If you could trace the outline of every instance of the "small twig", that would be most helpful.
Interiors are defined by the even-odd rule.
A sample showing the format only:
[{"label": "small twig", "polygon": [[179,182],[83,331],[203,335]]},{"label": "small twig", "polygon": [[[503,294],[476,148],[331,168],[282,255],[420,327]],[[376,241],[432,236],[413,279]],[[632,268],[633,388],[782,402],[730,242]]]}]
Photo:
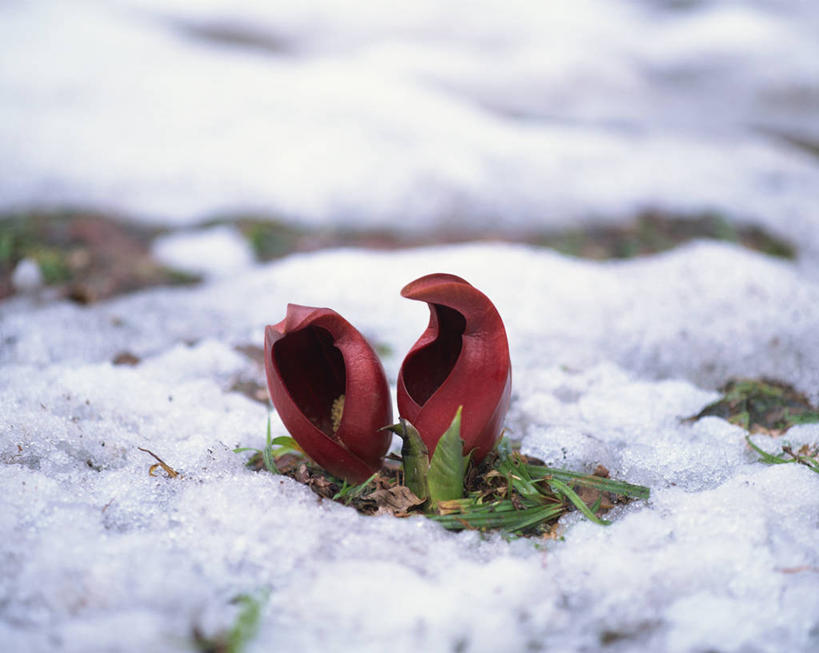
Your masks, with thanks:
[{"label": "small twig", "polygon": [[818,471],[819,469],[815,460],[809,456],[805,456],[794,452],[790,445],[783,445],[782,450],[793,458],[793,461],[806,466],[814,471]]},{"label": "small twig", "polygon": [[176,478],[180,474],[164,462],[161,458],[151,451],[141,447],[136,447],[141,451],[147,453],[157,460],[158,464],[152,465],[149,469],[149,475],[155,476],[155,470],[161,467],[165,471],[169,478]]}]

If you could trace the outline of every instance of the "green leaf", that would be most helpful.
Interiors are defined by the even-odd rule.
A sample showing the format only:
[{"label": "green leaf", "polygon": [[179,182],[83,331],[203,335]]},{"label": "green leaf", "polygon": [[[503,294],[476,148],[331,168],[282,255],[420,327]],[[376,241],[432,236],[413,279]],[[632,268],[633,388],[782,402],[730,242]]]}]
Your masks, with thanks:
[{"label": "green leaf", "polygon": [[286,447],[292,449],[301,450],[296,440],[289,436],[279,436],[272,439],[271,444],[277,446],[281,446]]},{"label": "green leaf", "polygon": [[242,453],[248,451],[253,451],[261,454],[261,450],[251,447],[240,447],[232,450],[234,454],[235,453]]},{"label": "green leaf", "polygon": [[425,500],[429,497],[428,478],[428,473],[430,465],[428,450],[416,428],[406,420],[402,419],[396,429],[390,428],[403,439],[401,452],[404,475],[404,484],[420,499]]},{"label": "green leaf", "polygon": [[268,413],[266,436],[266,445],[262,451],[262,455],[265,467],[273,474],[278,474],[279,472],[274,459],[272,447],[271,426],[271,420],[270,413]]},{"label": "green leaf", "polygon": [[592,488],[596,490],[639,499],[648,499],[650,495],[650,488],[602,477],[537,465],[527,464],[526,468],[532,479],[539,480],[553,478],[575,485]]},{"label": "green leaf", "polygon": [[768,453],[751,441],[750,436],[745,436],[746,441],[751,448],[760,455],[760,461],[769,464],[783,464],[791,462],[790,460]]},{"label": "green leaf", "polygon": [[349,505],[351,501],[359,497],[379,473],[375,472],[366,480],[362,483],[357,485],[349,485],[345,479],[341,488],[332,498],[332,500],[336,500],[343,499],[346,506]]},{"label": "green leaf", "polygon": [[505,475],[509,484],[524,500],[536,503],[542,503],[544,496],[542,491],[537,487],[536,482],[538,479],[533,477],[530,472],[529,467],[517,458],[511,457],[502,460],[498,466],[498,471]]},{"label": "green leaf", "polygon": [[232,653],[241,653],[255,636],[258,630],[263,605],[268,600],[269,592],[263,591],[253,595],[240,595],[234,600],[240,607],[235,623],[227,634],[227,652]]},{"label": "green leaf", "polygon": [[522,509],[518,509],[511,500],[506,499],[485,504],[476,503],[474,499],[461,499],[445,502],[445,514],[430,515],[430,518],[440,523],[449,530],[475,529],[482,530],[500,528],[511,532],[515,532],[554,520],[566,512],[566,507],[560,503],[544,504]]},{"label": "green leaf", "polygon": [[460,436],[461,418],[462,407],[459,407],[451,424],[439,440],[431,460],[428,475],[428,484],[429,494],[433,508],[438,502],[462,498],[464,493],[464,482],[466,467],[466,458],[463,454],[463,441]]}]

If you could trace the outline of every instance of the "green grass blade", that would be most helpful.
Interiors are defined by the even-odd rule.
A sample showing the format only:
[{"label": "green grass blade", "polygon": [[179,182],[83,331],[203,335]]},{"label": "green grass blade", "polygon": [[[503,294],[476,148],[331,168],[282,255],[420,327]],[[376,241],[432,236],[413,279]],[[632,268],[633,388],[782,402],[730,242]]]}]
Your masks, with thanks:
[{"label": "green grass blade", "polygon": [[332,498],[333,500],[344,499],[345,504],[349,505],[352,500],[360,496],[378,474],[378,472],[376,472],[363,482],[357,485],[348,485],[347,481],[344,481],[342,487]]},{"label": "green grass blade", "polygon": [[787,459],[768,453],[751,441],[749,434],[745,439],[748,444],[756,453],[760,455],[760,461],[769,464],[785,464],[795,461]]},{"label": "green grass blade", "polygon": [[499,528],[513,532],[525,529],[542,522],[555,519],[565,512],[565,506],[561,504],[541,505],[518,510],[510,500],[503,500],[487,504],[476,504],[470,500],[464,500],[460,511],[443,515],[430,515],[430,518],[440,523],[446,528],[453,530],[475,529],[479,530]]},{"label": "green grass blade", "polygon": [[229,653],[241,653],[257,633],[263,604],[267,601],[268,593],[264,592],[257,596],[243,595],[237,597],[236,601],[241,607],[233,626],[227,635],[227,649]]},{"label": "green grass blade", "polygon": [[[819,461],[814,457],[797,453],[792,450],[788,443],[782,446],[783,455],[777,455],[769,454],[751,441],[750,436],[746,436],[746,442],[760,457],[759,461],[768,464],[781,464],[798,463],[806,466],[814,472],[819,473]],[[791,457],[785,457],[786,454]]]},{"label": "green grass blade", "polygon": [[540,504],[543,500],[544,496],[529,471],[529,467],[520,461],[512,458],[508,458],[500,462],[498,469],[506,478],[509,484],[520,496],[527,500]]},{"label": "green grass blade", "polygon": [[266,468],[273,474],[278,474],[279,472],[274,459],[272,447],[271,426],[271,420],[270,413],[268,413],[267,421],[266,440],[266,444],[262,452],[263,461]]},{"label": "green grass blade", "polygon": [[609,525],[611,521],[600,519],[577,494],[574,490],[561,480],[553,478],[547,481],[555,492],[564,496],[579,510],[589,519],[595,523],[602,525]]},{"label": "green grass blade", "polygon": [[639,499],[648,499],[650,495],[650,488],[597,476],[563,470],[537,465],[526,465],[531,478],[541,480],[550,478],[577,485],[592,488],[596,490]]}]

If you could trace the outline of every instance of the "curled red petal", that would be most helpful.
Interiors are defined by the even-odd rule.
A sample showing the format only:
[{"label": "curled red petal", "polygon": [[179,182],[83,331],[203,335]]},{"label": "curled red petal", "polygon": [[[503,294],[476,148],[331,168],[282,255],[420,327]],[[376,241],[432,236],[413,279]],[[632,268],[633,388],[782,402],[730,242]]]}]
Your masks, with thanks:
[{"label": "curled red petal", "polygon": [[425,276],[410,283],[401,292],[402,296],[428,303],[430,310],[429,325],[404,359],[399,374],[397,386],[399,414],[416,427],[431,453],[451,422],[458,407],[463,406],[461,430],[465,453],[471,451],[475,460],[480,461],[489,453],[499,438],[511,395],[511,364],[506,333],[500,315],[487,297],[463,279],[454,275],[439,273]]},{"label": "curled red petal", "polygon": [[[372,348],[360,332],[336,312],[326,308],[315,308],[289,304],[285,319],[265,330],[265,363],[269,392],[274,405],[289,432],[309,456],[330,473],[353,483],[361,482],[380,469],[391,439],[390,433],[379,430],[392,422],[392,409],[387,381],[381,364]],[[333,428],[333,406],[342,394],[344,399],[340,422]]]}]

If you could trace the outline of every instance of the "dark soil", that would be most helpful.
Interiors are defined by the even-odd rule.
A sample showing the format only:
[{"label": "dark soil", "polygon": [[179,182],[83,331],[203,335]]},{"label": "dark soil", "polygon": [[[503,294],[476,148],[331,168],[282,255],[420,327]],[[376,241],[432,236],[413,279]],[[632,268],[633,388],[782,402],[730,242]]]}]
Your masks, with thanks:
[{"label": "dark soil", "polygon": [[[794,246],[768,234],[757,227],[733,225],[716,215],[676,216],[654,211],[640,214],[630,224],[615,226],[587,226],[583,228],[551,232],[515,232],[487,230],[469,233],[441,230],[423,235],[410,235],[388,230],[318,229],[308,230],[263,216],[231,216],[206,223],[203,227],[219,224],[235,224],[247,239],[259,261],[269,261],[296,252],[309,252],[331,247],[351,247],[384,250],[478,241],[515,242],[550,248],[568,255],[596,260],[621,259],[658,253],[696,239],[709,239],[730,242],[776,257],[795,258]],[[45,284],[55,288],[58,296],[85,304],[152,286],[196,283],[197,277],[162,266],[150,256],[150,244],[162,231],[123,220],[118,217],[83,211],[31,211],[0,215],[0,300],[12,294],[11,274],[20,260],[29,257],[39,264]]]},{"label": "dark soil", "polygon": [[87,212],[30,212],[12,215],[0,215],[0,300],[12,294],[11,274],[22,258],[31,258],[39,264],[45,284],[56,289],[58,294],[82,305],[152,286],[190,284],[199,280],[194,276],[171,269],[156,262],[150,255],[150,243],[161,231],[124,222],[111,217]]}]

